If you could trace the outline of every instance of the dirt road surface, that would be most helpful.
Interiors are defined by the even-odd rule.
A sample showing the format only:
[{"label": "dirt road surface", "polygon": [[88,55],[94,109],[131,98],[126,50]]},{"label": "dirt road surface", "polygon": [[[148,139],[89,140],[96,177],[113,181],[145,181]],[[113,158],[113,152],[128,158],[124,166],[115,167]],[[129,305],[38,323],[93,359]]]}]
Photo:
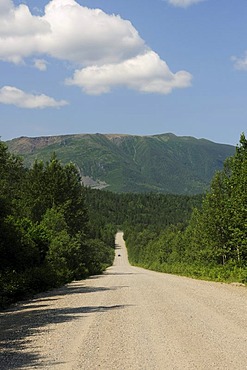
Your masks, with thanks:
[{"label": "dirt road surface", "polygon": [[0,339],[1,343],[0,370],[14,369],[89,370],[136,370],[205,369],[240,370],[247,369],[247,288],[238,286],[202,281],[144,270],[129,265],[122,233],[118,233],[116,239],[117,246],[114,264],[104,275],[73,283],[54,291],[36,296],[33,300],[20,304],[0,314]]}]

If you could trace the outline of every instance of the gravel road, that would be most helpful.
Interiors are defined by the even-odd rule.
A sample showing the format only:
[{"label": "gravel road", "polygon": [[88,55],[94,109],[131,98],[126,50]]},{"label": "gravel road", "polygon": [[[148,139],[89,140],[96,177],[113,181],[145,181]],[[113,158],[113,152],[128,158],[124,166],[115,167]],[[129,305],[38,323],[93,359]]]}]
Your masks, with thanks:
[{"label": "gravel road", "polygon": [[6,311],[0,313],[0,339],[1,343],[0,370],[14,369],[89,370],[136,370],[205,369],[240,370],[247,369],[247,291],[245,287],[202,281],[144,270],[129,265],[122,233],[118,233],[116,239],[116,254],[114,265],[108,269],[104,275],[69,284],[62,288],[37,296],[32,300],[17,305]]}]

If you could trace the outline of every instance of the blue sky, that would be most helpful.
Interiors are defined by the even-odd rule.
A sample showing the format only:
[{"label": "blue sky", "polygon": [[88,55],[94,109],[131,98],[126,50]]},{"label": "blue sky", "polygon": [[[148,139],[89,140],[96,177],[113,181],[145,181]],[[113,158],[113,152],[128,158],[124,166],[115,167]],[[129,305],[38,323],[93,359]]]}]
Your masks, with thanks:
[{"label": "blue sky", "polygon": [[1,0],[0,5],[0,134],[2,141],[21,136],[39,136],[81,133],[122,133],[138,135],[149,135],[171,132],[179,136],[192,136],[235,145],[239,142],[240,134],[247,131],[247,0],[77,0],[38,0]]}]

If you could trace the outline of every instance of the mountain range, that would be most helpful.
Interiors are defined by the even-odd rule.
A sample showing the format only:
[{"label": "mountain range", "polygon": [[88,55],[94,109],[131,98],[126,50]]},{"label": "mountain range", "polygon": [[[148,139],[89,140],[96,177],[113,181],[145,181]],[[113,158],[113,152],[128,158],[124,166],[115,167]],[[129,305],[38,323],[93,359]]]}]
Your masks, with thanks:
[{"label": "mountain range", "polygon": [[36,159],[46,161],[50,159],[54,152],[62,163],[74,162],[80,172],[84,184],[96,188],[103,188],[116,192],[155,192],[192,195],[205,192],[208,188],[215,171],[222,169],[225,159],[235,153],[235,146],[215,143],[205,139],[198,139],[187,136],[180,137],[170,133],[148,136],[139,136],[120,134],[100,134],[83,134],[41,137],[21,137],[6,142],[9,151],[22,156],[25,165],[29,167]]}]

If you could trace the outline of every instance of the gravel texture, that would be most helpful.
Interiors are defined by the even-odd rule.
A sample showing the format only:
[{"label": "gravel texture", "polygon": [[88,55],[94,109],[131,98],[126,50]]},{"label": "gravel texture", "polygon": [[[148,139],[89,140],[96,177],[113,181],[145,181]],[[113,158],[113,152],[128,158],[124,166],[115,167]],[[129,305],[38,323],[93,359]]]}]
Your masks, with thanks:
[{"label": "gravel texture", "polygon": [[94,370],[98,369],[105,370],[164,370],[205,369],[240,370],[247,369],[247,291],[246,287],[202,281],[149,271],[129,265],[122,233],[116,235],[116,254],[114,265],[108,269],[104,275],[69,284],[62,288],[36,296],[35,299],[22,303],[0,313],[0,341],[1,345],[0,362],[0,370],[15,369]]}]

